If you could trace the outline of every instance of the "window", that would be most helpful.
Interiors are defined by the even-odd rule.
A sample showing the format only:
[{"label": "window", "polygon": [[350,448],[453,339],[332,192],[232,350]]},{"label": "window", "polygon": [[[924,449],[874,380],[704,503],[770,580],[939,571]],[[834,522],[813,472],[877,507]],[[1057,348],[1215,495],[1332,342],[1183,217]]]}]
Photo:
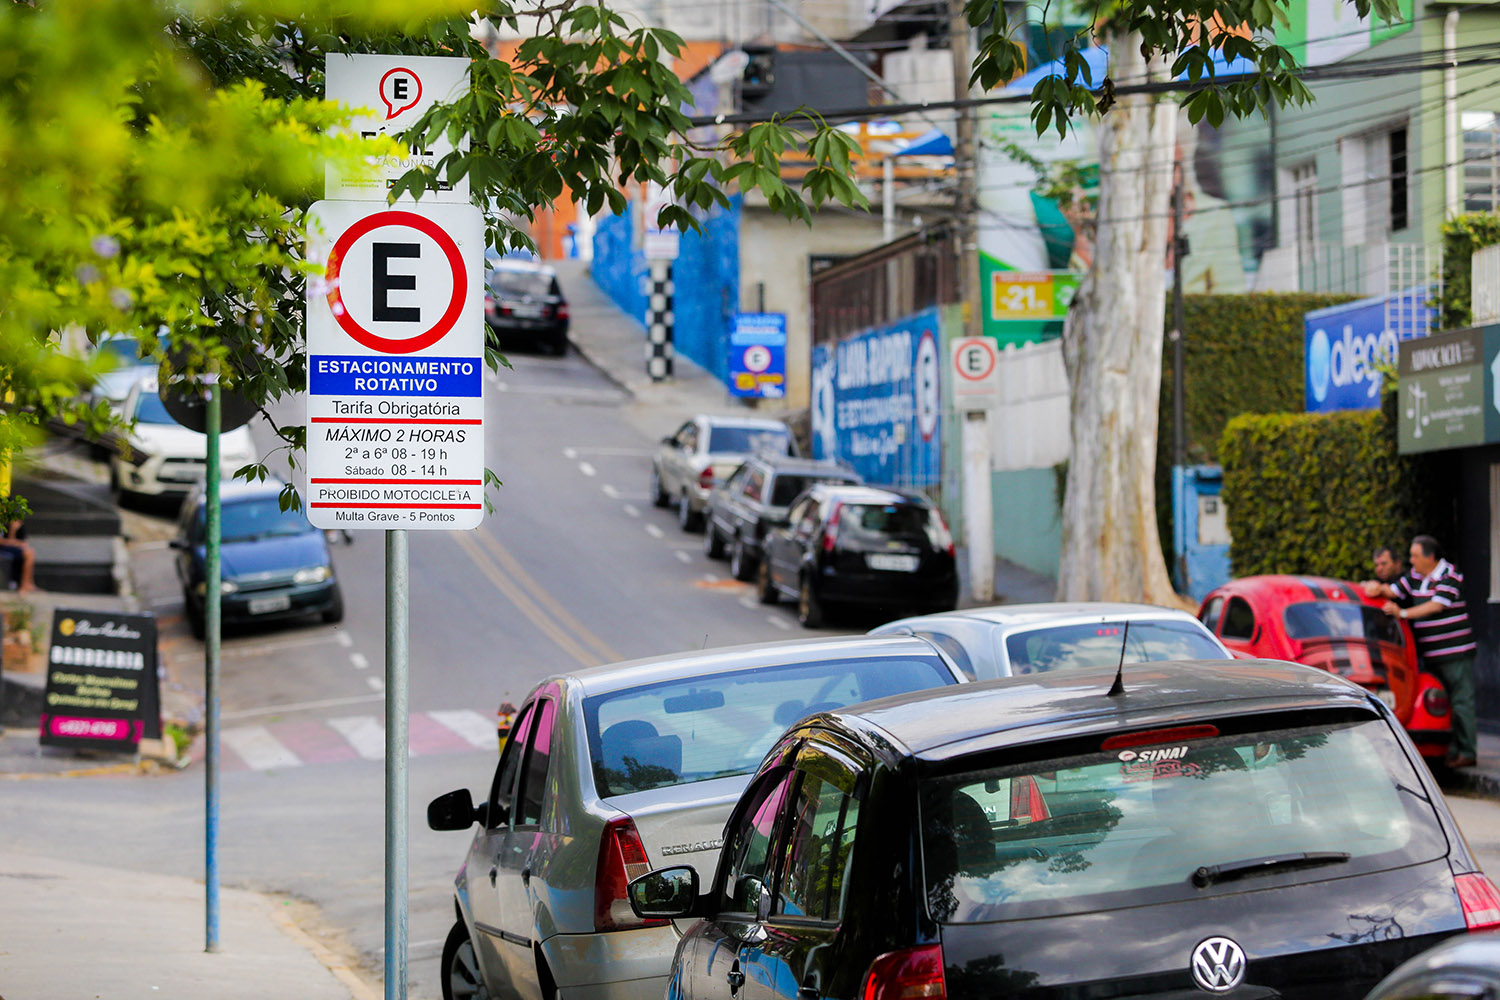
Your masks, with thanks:
[{"label": "window", "polygon": [[813,485],[823,482],[848,482],[848,480],[796,474],[783,473],[775,478],[770,504],[779,507],[789,506],[800,493]]},{"label": "window", "polygon": [[690,422],[683,427],[678,436],[678,442],[681,448],[689,452],[697,452],[698,428],[695,423]]},{"label": "window", "polygon": [[537,703],[539,707],[534,712],[536,719],[529,741],[526,758],[517,795],[519,806],[514,825],[534,827],[540,824],[543,810],[543,802],[550,759],[550,745],[555,715],[555,703],[549,699]]},{"label": "window", "polygon": [[1500,209],[1500,117],[1492,112],[1477,111],[1461,113],[1463,136],[1463,177],[1465,212],[1492,212]]},{"label": "window", "polygon": [[1315,162],[1307,162],[1291,169],[1291,179],[1293,236],[1301,268],[1308,268],[1314,266],[1318,235],[1318,214],[1317,167]]},{"label": "window", "polygon": [[725,855],[729,862],[721,892],[721,909],[737,912],[755,913],[760,889],[766,886],[777,822],[795,774],[789,770],[768,779],[759,792],[759,801],[752,796],[749,807],[732,834]]},{"label": "window", "polygon": [[1331,638],[1364,641],[1378,641],[1404,645],[1403,634],[1397,621],[1379,609],[1363,603],[1335,601],[1311,601],[1288,605],[1283,613],[1287,637],[1298,640]]},{"label": "window", "polygon": [[1404,124],[1388,133],[1389,215],[1389,227],[1391,231],[1406,229],[1409,224],[1408,199],[1408,175],[1407,130]]},{"label": "window", "polygon": [[1112,666],[1120,662],[1123,650],[1124,662],[1131,663],[1184,659],[1223,659],[1223,652],[1198,623],[1183,621],[1131,621],[1127,630],[1124,622],[1094,623],[1045,627],[1014,633],[1005,640],[1012,674],[1021,675],[1075,667]]},{"label": "window", "polygon": [[134,419],[139,423],[157,425],[175,425],[177,421],[168,412],[158,393],[154,391],[147,390],[143,387],[137,391],[137,398],[133,415]]},{"label": "window", "polygon": [[810,497],[806,502],[801,515],[795,522],[795,533],[798,538],[804,540],[810,538],[816,531],[820,522],[820,506],[817,500]]},{"label": "window", "polygon": [[758,502],[762,500],[766,477],[765,472],[762,468],[757,468],[748,475],[744,493],[747,499]]},{"label": "window", "polygon": [[727,493],[732,494],[741,492],[746,480],[749,469],[748,465],[741,464],[731,475],[725,483],[724,487]]},{"label": "window", "polygon": [[1500,464],[1492,464],[1489,469],[1490,527],[1491,534],[1490,555],[1490,590],[1488,603],[1500,603]]},{"label": "window", "polygon": [[512,803],[515,780],[527,747],[536,703],[531,703],[521,711],[503,750],[490,791],[487,819],[487,827],[494,830],[502,825],[501,810],[508,812]]},{"label": "window", "polygon": [[948,634],[932,631],[917,631],[912,634],[931,642],[945,653],[959,670],[972,680],[977,678],[976,670],[963,644],[956,638]]},{"label": "window", "polygon": [[1205,607],[1201,615],[1201,620],[1210,631],[1217,633],[1221,616],[1223,611],[1224,601],[1223,597],[1214,597]]},{"label": "window", "polygon": [[719,453],[737,453],[748,454],[763,450],[784,454],[792,454],[789,433],[784,429],[720,425],[711,428],[708,451]]},{"label": "window", "polygon": [[841,916],[858,815],[858,803],[853,796],[854,776],[836,762],[824,756],[798,766],[809,770],[803,776],[793,804],[787,836],[787,848],[773,912],[787,916],[836,921]]},{"label": "window", "polygon": [[[315,531],[303,511],[297,510],[282,510],[277,496],[268,496],[231,502],[222,505],[221,540],[226,543],[254,541],[267,538],[297,536]],[[198,507],[197,535],[201,536],[205,529],[202,523],[206,508]]]},{"label": "window", "polygon": [[1224,616],[1221,631],[1222,637],[1247,640],[1252,639],[1255,629],[1254,614],[1248,603],[1240,597],[1230,598]]}]

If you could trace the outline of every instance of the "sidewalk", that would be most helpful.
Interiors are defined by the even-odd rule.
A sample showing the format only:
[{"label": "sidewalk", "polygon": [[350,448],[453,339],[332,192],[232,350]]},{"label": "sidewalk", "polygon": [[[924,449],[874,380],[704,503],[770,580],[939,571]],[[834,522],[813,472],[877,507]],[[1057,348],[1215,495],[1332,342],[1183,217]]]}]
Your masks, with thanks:
[{"label": "sidewalk", "polygon": [[121,1000],[199,996],[225,1000],[263,1000],[268,997],[294,997],[305,1000],[376,1000],[380,991],[364,982],[345,961],[308,935],[291,919],[295,904],[243,890],[223,889],[220,896],[220,952],[204,953],[204,888],[198,881],[174,876],[151,875],[0,850],[0,883],[6,887],[0,913],[0,987],[6,1000],[51,1000],[61,996]]}]

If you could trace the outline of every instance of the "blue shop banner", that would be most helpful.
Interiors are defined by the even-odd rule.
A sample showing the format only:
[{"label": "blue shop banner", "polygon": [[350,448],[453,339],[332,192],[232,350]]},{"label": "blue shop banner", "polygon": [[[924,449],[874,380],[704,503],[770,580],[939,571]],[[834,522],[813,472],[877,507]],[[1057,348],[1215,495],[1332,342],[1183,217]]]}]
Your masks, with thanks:
[{"label": "blue shop banner", "polygon": [[1399,342],[1424,336],[1437,327],[1436,311],[1428,302],[1431,292],[1426,286],[1418,286],[1387,297],[1373,297],[1305,313],[1305,400],[1308,413],[1378,408],[1384,379],[1378,367],[1395,367]]},{"label": "blue shop banner", "polygon": [[935,308],[839,342],[815,347],[812,354],[812,425],[814,458],[838,458],[848,463],[871,484],[912,487],[929,486],[941,481],[939,317]]},{"label": "blue shop banner", "polygon": [[786,355],[787,327],[785,313],[737,313],[728,340],[728,387],[733,396],[745,398],[782,398],[786,391]]}]

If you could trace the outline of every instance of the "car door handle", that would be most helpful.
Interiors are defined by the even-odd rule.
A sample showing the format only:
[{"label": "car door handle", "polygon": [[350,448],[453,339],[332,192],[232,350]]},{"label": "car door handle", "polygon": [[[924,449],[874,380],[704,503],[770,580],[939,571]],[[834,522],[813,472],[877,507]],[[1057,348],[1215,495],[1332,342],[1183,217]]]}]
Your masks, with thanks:
[{"label": "car door handle", "polygon": [[494,887],[496,883],[498,869],[498,865],[492,865],[488,873],[490,885]]},{"label": "car door handle", "polygon": [[727,975],[727,980],[732,994],[737,992],[743,987],[745,980],[745,974],[739,969],[737,961]]},{"label": "car door handle", "polygon": [[523,867],[520,874],[523,885],[529,885],[529,881],[531,876],[531,867],[528,865]]}]

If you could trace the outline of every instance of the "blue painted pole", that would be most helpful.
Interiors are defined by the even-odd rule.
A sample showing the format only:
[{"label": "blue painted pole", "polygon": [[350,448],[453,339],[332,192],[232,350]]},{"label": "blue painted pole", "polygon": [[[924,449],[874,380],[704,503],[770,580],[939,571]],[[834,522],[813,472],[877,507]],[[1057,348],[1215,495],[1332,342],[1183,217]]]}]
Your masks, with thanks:
[{"label": "blue painted pole", "polygon": [[219,877],[217,852],[219,799],[219,763],[220,709],[219,684],[221,617],[221,566],[220,443],[221,409],[219,384],[209,384],[206,411],[206,433],[207,439],[205,483],[206,545],[204,608],[205,630],[205,692],[206,710],[205,825],[206,953],[219,951]]}]

